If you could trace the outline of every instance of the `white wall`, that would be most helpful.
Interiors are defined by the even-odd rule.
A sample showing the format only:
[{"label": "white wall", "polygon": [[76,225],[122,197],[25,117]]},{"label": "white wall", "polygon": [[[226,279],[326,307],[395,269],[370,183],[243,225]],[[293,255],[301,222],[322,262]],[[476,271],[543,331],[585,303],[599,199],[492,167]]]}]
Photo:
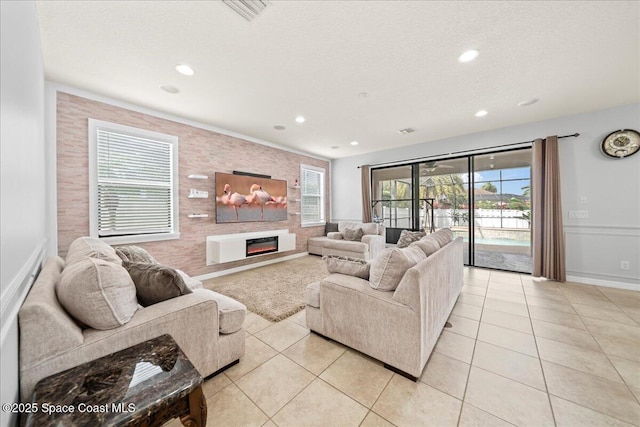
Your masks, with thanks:
[{"label": "white wall", "polygon": [[[45,175],[44,110],[44,78],[39,29],[35,2],[0,1],[1,27],[1,52],[0,123],[1,139],[0,166],[1,199],[0,203],[1,241],[0,245],[1,335],[1,403],[12,402],[18,400],[18,339],[17,312],[32,282],[32,274],[38,267],[44,254],[47,238]],[[0,416],[0,427],[15,425],[16,417],[3,411]]]},{"label": "white wall", "polygon": [[[640,130],[640,103],[605,110],[446,139],[336,160],[332,161],[332,220],[361,220],[361,198],[359,165],[390,162],[530,140],[540,137],[581,133],[579,137],[560,140],[561,177],[567,264],[567,274],[571,280],[587,283],[630,287],[640,290],[640,153],[622,160],[606,158],[600,151],[601,140],[612,131],[624,128]],[[589,210],[589,219],[568,219],[569,209]],[[630,270],[620,270],[620,260],[630,260]],[[578,204],[581,196],[587,197],[587,204]]]}]

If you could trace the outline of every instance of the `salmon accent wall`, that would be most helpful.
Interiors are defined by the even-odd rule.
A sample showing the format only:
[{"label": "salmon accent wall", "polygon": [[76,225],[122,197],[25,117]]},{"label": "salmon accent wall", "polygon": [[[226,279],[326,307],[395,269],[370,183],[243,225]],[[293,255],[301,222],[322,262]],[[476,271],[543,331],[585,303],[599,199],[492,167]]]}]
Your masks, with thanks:
[{"label": "salmon accent wall", "polygon": [[[180,239],[136,244],[146,249],[161,263],[183,270],[192,276],[201,275],[307,251],[307,238],[324,235],[324,226],[300,228],[300,215],[290,215],[286,221],[215,224],[215,172],[230,173],[234,170],[269,175],[276,179],[287,180],[290,187],[296,179],[300,179],[300,165],[305,164],[325,168],[326,218],[329,218],[329,162],[206,130],[57,91],[57,211],[59,255],[64,257],[70,244],[78,237],[89,235],[88,119],[91,118],[178,136],[179,182],[179,217]],[[296,235],[296,251],[261,256],[251,259],[211,266],[205,266],[205,236],[270,230],[287,229]],[[187,198],[190,188],[209,191],[209,199],[191,199]],[[195,180],[186,178],[191,174],[204,174],[209,176],[209,180]],[[289,213],[300,210],[299,202],[289,202]],[[187,218],[189,213],[208,213],[208,218]],[[289,189],[289,198],[299,198],[299,190]]]}]

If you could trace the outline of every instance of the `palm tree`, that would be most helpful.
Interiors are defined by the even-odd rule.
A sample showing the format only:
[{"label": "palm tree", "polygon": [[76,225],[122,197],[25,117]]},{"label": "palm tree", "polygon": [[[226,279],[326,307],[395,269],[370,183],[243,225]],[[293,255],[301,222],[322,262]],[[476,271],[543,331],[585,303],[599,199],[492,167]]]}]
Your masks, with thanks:
[{"label": "palm tree", "polygon": [[468,193],[463,180],[461,176],[456,174],[449,174],[445,175],[436,175],[427,177],[421,181],[421,185],[420,198],[433,198],[439,202],[445,201],[451,204],[453,208],[460,208],[467,203],[467,195]]},{"label": "palm tree", "polygon": [[483,184],[481,188],[492,193],[496,193],[497,191],[497,189],[495,185],[494,185],[490,182],[485,182],[487,183]]}]

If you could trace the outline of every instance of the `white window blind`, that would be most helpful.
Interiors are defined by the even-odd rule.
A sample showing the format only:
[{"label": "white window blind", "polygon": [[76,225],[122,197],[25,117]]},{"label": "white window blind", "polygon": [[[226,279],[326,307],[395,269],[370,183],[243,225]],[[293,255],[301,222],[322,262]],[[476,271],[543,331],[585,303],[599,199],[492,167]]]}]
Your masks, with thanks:
[{"label": "white window blind", "polygon": [[305,226],[323,224],[325,221],[324,204],[325,196],[324,181],[325,171],[324,169],[311,166],[301,165],[301,225]]},{"label": "white window blind", "polygon": [[175,176],[175,158],[177,138],[170,136],[98,121],[91,121],[90,131],[95,136],[92,153],[95,159],[93,176],[94,184],[92,191],[92,234],[102,238],[121,236],[166,236],[177,232],[176,208],[174,199],[176,195]]}]

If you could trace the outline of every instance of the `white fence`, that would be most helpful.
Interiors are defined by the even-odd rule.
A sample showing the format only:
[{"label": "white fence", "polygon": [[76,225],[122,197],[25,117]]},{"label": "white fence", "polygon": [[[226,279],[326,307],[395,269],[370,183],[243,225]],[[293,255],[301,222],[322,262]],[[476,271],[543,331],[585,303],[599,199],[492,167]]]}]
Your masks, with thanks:
[{"label": "white fence", "polygon": [[[530,210],[494,209],[474,209],[474,224],[476,227],[499,228],[526,229],[530,228],[529,222],[525,219],[523,219],[523,215],[530,215]],[[468,214],[467,210],[461,209],[456,210],[452,209],[434,209],[434,220],[436,228],[449,227],[456,225],[463,226],[468,224],[467,220],[463,220],[463,214]],[[384,224],[389,227],[398,228],[411,228],[410,219],[410,208],[395,208],[383,207],[383,212]],[[425,211],[421,208],[420,213],[421,224],[424,224],[424,217]],[[459,220],[455,225],[453,219],[455,211],[457,212]]]}]

